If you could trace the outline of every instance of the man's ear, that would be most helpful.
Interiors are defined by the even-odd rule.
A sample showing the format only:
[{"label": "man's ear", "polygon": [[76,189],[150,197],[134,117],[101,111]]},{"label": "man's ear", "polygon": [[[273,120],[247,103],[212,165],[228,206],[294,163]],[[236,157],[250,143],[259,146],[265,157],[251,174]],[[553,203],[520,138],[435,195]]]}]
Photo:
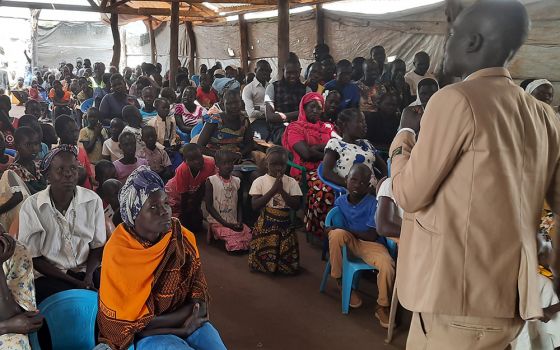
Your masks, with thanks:
[{"label": "man's ear", "polygon": [[484,40],[484,39],[480,33],[473,33],[468,36],[467,41],[466,53],[471,53],[479,51],[483,44]]}]

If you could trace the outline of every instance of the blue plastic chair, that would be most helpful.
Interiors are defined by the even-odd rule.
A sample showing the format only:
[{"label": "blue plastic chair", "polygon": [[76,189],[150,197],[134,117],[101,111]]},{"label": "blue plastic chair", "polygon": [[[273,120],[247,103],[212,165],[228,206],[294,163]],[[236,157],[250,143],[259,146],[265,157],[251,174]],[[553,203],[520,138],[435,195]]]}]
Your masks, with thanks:
[{"label": "blue plastic chair", "polygon": [[[358,288],[359,279],[361,271],[368,270],[376,270],[376,267],[368,264],[358,258],[349,256],[346,245],[342,249],[343,260],[342,273],[342,313],[348,315],[351,291]],[[327,228],[335,226],[338,227],[345,227],[345,221],[338,207],[334,207],[327,215],[325,222],[325,227]],[[324,293],[331,269],[330,261],[327,262],[320,287],[320,292]],[[388,250],[391,255],[396,254],[396,244],[394,241],[387,239],[389,245]]]},{"label": "blue plastic chair", "polygon": [[[53,349],[62,350],[90,350],[94,348],[96,344],[95,337],[95,327],[98,308],[98,293],[89,290],[73,289],[54,294],[43,301],[38,308],[44,317],[49,327]],[[30,342],[33,350],[41,350],[36,333],[29,334]],[[134,346],[128,349],[133,350]]]},{"label": "blue plastic chair", "polygon": [[[98,296],[96,292],[76,289],[61,292],[53,295],[44,300],[38,307],[44,317],[49,327],[53,349],[92,349],[95,345],[95,338],[94,334],[98,304]],[[33,350],[40,349],[36,333],[30,334],[30,340]]]},{"label": "blue plastic chair", "polygon": [[196,136],[200,134],[203,128],[204,124],[205,123],[200,123],[196,125],[191,129],[191,134],[190,136],[192,140],[195,136]]},{"label": "blue plastic chair", "polygon": [[84,113],[86,113],[88,109],[92,107],[94,105],[95,99],[93,98],[92,98],[85,100],[80,106],[80,110]]},{"label": "blue plastic chair", "polygon": [[334,192],[335,196],[335,198],[337,198],[342,195],[346,194],[347,190],[343,187],[335,184],[326,180],[323,176],[323,163],[321,162],[317,170],[318,175],[320,180],[325,184],[332,188]]}]

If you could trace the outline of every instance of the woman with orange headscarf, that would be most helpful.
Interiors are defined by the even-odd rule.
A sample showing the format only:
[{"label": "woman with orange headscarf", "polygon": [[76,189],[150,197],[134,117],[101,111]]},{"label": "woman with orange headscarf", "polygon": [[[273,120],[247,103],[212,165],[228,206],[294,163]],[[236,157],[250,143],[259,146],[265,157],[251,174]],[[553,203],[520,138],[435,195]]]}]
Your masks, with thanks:
[{"label": "woman with orange headscarf", "polygon": [[162,179],[146,166],[141,166],[130,175],[119,194],[120,209],[123,222],[116,228],[104,249],[100,288],[98,321],[100,342],[107,344],[113,349],[127,349],[133,342],[137,350],[167,349],[204,350],[222,350],[226,349],[216,329],[209,323],[207,310],[208,292],[194,235],[180,224],[179,220],[172,217]]}]

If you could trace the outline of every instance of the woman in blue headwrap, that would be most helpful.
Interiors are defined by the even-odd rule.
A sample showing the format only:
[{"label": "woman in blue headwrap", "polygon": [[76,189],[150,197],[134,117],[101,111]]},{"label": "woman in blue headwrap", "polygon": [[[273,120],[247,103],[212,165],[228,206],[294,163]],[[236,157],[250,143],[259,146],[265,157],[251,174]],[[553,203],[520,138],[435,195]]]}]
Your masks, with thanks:
[{"label": "woman in blue headwrap", "polygon": [[104,250],[100,292],[100,311],[98,315],[100,341],[107,344],[113,349],[126,349],[134,342],[136,349],[170,349],[223,350],[225,347],[217,331],[208,321],[207,305],[209,296],[194,235],[180,224],[179,220],[171,217],[171,209],[168,203],[162,179],[145,165],[132,172],[119,194],[120,209],[123,222],[114,231]]}]

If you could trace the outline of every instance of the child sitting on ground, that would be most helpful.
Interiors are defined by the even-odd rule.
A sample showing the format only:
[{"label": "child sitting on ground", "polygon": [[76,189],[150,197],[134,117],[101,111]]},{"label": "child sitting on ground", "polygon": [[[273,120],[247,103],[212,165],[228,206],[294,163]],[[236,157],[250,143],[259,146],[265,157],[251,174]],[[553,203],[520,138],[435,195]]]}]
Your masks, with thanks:
[{"label": "child sitting on ground", "polygon": [[35,131],[39,135],[39,139],[41,142],[39,154],[38,152],[37,156],[37,160],[42,160],[46,155],[49,151],[49,147],[45,143],[41,141],[43,139],[43,130],[37,118],[33,115],[26,115],[28,114],[22,116],[19,120],[19,127],[23,127],[25,126],[29,127]]},{"label": "child sitting on ground", "polygon": [[157,116],[157,112],[154,106],[154,102],[156,98],[156,88],[152,87],[153,86],[148,86],[143,89],[141,93],[142,98],[144,105],[144,107],[140,109],[140,113],[144,121],[147,122]]},{"label": "child sitting on ground", "polygon": [[98,195],[102,198],[102,184],[109,179],[116,179],[116,168],[112,162],[105,159],[100,160],[95,166],[95,178],[97,183],[99,184],[97,190]]},{"label": "child sitting on ground", "polygon": [[124,121],[128,124],[127,125],[122,132],[127,132],[131,133],[135,136],[136,140],[136,152],[140,152],[144,148],[144,144],[142,140],[142,134],[141,129],[143,125],[143,121],[139,110],[134,106],[129,105],[124,107],[122,111]]},{"label": "child sitting on ground", "polygon": [[251,231],[248,226],[243,224],[242,217],[241,203],[243,198],[240,192],[241,184],[240,178],[232,175],[234,164],[236,157],[234,153],[226,151],[217,151],[215,155],[215,161],[218,173],[209,177],[206,183],[206,196],[205,194],[206,207],[209,214],[207,218],[209,225],[209,239],[213,234],[213,237],[225,241],[225,247],[227,251],[248,251],[251,238]]},{"label": "child sitting on ground", "polygon": [[61,115],[56,118],[54,127],[57,135],[59,136],[59,145],[71,145],[78,148],[78,154],[77,159],[81,166],[78,185],[86,188],[92,190],[94,181],[93,170],[88,156],[86,151],[82,145],[78,145],[79,131],[77,123],[69,115]]},{"label": "child sitting on ground", "polygon": [[539,269],[538,274],[538,289],[540,293],[544,317],[540,320],[525,321],[526,322],[520,334],[512,344],[512,350],[553,350],[560,347],[560,301],[554,290],[553,281],[554,277],[550,268],[553,258],[553,254],[552,241],[548,235],[539,232],[537,235],[537,242]]},{"label": "child sitting on ground", "polygon": [[[204,185],[207,178],[216,173],[215,160],[210,157],[203,156],[200,146],[193,144],[187,144],[182,149],[183,161],[176,171],[175,176],[172,180],[175,187],[176,193],[179,193],[181,197],[180,202],[180,219],[183,226],[196,233],[202,231],[202,223],[203,219],[201,205],[205,193],[205,189]],[[169,197],[175,194],[167,192]],[[166,187],[166,191],[171,188]]]},{"label": "child sitting on ground", "polygon": [[114,230],[119,224],[123,222],[120,212],[120,205],[118,200],[118,196],[119,192],[123,185],[121,182],[115,179],[108,179],[102,184],[101,189],[102,195],[101,197],[105,205],[104,209],[105,223],[107,234],[108,239]]},{"label": "child sitting on ground", "polygon": [[158,146],[156,141],[157,137],[155,128],[151,126],[144,126],[142,129],[142,140],[145,145],[144,149],[140,153],[140,157],[145,159],[150,167],[151,170],[155,172],[166,182],[173,176],[173,171],[170,159],[167,153],[162,147]]},{"label": "child sitting on ground", "polygon": [[160,94],[162,98],[166,98],[171,104],[171,111],[174,111],[175,109],[175,105],[177,101],[177,96],[175,92],[172,88],[168,87],[162,89]]},{"label": "child sitting on ground", "polygon": [[170,113],[170,103],[167,99],[163,98],[158,98],[155,102],[155,107],[157,111],[158,116],[149,121],[147,124],[155,128],[157,136],[157,140],[160,144],[164,145],[165,148],[169,148],[177,144],[176,135],[176,126],[175,119],[169,115]]},{"label": "child sitting on ground", "polygon": [[119,118],[113,118],[110,123],[110,138],[104,141],[103,145],[102,154],[103,159],[113,162],[119,159],[123,156],[121,149],[120,149],[118,140],[120,135],[125,127],[123,120]]},{"label": "child sitting on ground", "polygon": [[[0,178],[0,225],[3,225],[6,230],[14,231],[9,229],[15,220],[17,220],[22,203],[30,196],[46,188],[47,182],[40,172],[39,167],[36,161],[36,156],[40,143],[38,134],[32,129],[28,127],[19,127],[14,134],[15,140],[15,147],[18,155],[16,159],[9,165]],[[0,150],[2,150],[2,144],[5,140],[0,140]]]},{"label": "child sitting on ground", "polygon": [[116,178],[124,184],[129,175],[137,168],[142,165],[149,165],[145,159],[136,157],[136,150],[137,144],[136,139],[134,134],[127,132],[123,132],[119,137],[119,146],[123,153],[123,157],[113,163],[116,169]]},{"label": "child sitting on ground", "polygon": [[207,112],[205,108],[195,103],[196,99],[196,88],[190,86],[185,88],[182,97],[181,103],[177,103],[174,111],[176,123],[181,132],[190,135],[192,129],[196,124],[202,123],[203,117]]},{"label": "child sitting on ground", "polygon": [[90,161],[94,165],[102,159],[102,151],[104,142],[109,136],[107,132],[103,127],[101,123],[101,115],[98,109],[94,107],[88,109],[86,116],[88,125],[88,126],[80,130],[79,137],[79,141],[83,146],[87,153]]},{"label": "child sitting on ground", "polygon": [[299,271],[299,250],[297,236],[291,226],[290,209],[297,210],[301,202],[302,193],[297,181],[291,177],[285,175],[288,159],[288,154],[286,150],[278,145],[268,149],[266,156],[267,174],[257,178],[252,184],[249,194],[252,198],[252,204],[253,210],[261,212],[253,231],[253,235],[250,245],[249,266],[256,271],[293,275]]},{"label": "child sitting on ground", "polygon": [[[362,163],[353,165],[347,177],[347,184],[348,194],[338,197],[334,205],[339,208],[344,220],[344,227],[331,227],[327,229],[329,244],[329,251],[331,267],[331,276],[336,279],[337,285],[341,290],[342,274],[342,248],[345,244],[353,254],[362,259],[368,264],[377,267],[378,271],[377,279],[378,289],[378,296],[375,314],[383,328],[388,328],[390,303],[392,290],[395,278],[395,264],[386,247],[381,242],[385,238],[377,234],[375,219],[377,204],[376,198],[368,193],[372,172],[371,168]],[[356,291],[352,291],[350,299],[350,307],[357,308],[362,305],[362,301]]]}]

